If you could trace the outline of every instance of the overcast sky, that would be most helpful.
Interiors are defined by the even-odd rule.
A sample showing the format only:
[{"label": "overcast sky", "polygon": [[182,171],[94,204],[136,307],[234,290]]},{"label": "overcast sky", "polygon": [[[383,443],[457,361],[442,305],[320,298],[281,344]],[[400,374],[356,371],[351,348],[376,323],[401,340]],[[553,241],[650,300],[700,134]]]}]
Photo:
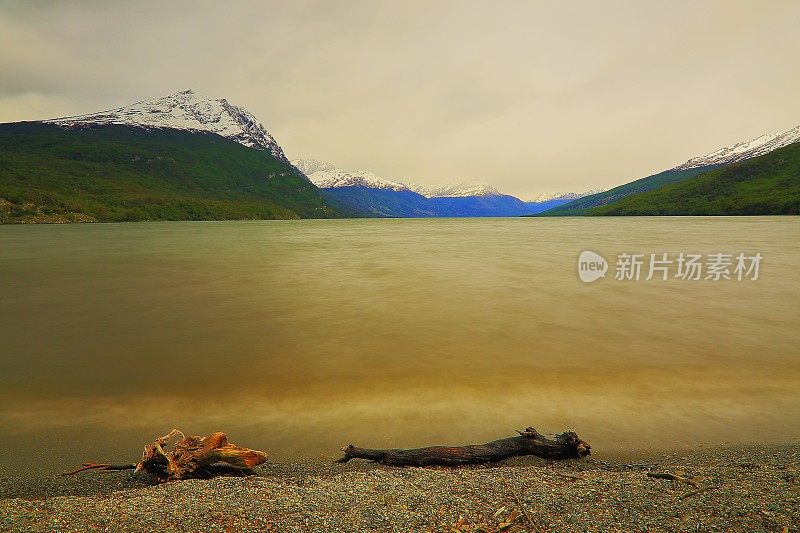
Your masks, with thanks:
[{"label": "overcast sky", "polygon": [[349,169],[368,169],[382,176],[426,184],[478,178],[523,198],[543,191],[580,191],[601,186],[608,187],[656,172],[731,143],[800,125],[800,1],[776,1],[486,2],[450,1],[276,2],[4,1],[0,5],[0,121],[32,120],[98,111],[191,88],[205,97],[224,98],[255,113],[290,157],[312,157]]}]

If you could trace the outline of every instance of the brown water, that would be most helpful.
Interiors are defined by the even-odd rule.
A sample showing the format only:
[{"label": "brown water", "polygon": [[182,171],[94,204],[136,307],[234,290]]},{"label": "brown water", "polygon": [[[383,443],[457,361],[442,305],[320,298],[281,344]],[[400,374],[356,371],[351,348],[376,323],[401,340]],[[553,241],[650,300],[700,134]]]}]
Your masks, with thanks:
[{"label": "brown water", "polygon": [[[275,460],[304,456],[334,456],[341,445],[396,446],[476,442],[506,436],[529,424],[546,433],[571,427],[600,453],[607,450],[677,447],[721,442],[790,441],[800,436],[800,217],[752,218],[609,218],[212,222],[0,227],[0,475],[29,468],[57,471],[87,459],[136,460],[143,444],[175,427],[197,434],[224,429],[234,442],[269,451]],[[760,252],[764,257],[758,281],[615,281],[612,277],[587,285],[577,279],[576,256],[588,248],[612,260],[618,252]]]}]

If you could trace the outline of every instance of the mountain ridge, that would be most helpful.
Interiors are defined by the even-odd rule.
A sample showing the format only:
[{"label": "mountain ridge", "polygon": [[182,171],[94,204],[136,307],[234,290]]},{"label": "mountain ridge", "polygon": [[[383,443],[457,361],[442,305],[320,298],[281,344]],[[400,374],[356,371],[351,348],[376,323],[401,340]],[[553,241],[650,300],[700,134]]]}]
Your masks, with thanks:
[{"label": "mountain ridge", "polygon": [[331,164],[308,158],[293,159],[291,163],[321,189],[329,203],[354,211],[366,212],[378,217],[456,217],[517,216],[525,214],[534,214],[567,202],[583,195],[579,193],[559,193],[540,202],[525,202],[514,196],[501,193],[492,185],[476,180],[467,180],[447,185],[425,186],[416,185],[403,181],[386,179],[368,171],[346,171]]},{"label": "mountain ridge", "polygon": [[760,156],[793,143],[800,141],[800,125],[781,133],[768,133],[749,140],[736,143],[701,156],[690,159],[686,162],[669,170],[678,171],[705,166],[730,164],[754,157]]},{"label": "mountain ridge", "polygon": [[[467,180],[441,185],[417,185],[403,180],[382,178],[370,171],[363,170],[353,171],[341,169],[330,163],[324,162],[310,158],[298,158],[290,161],[293,165],[301,171],[314,183],[321,188],[331,188],[359,186],[381,189],[406,190],[415,192],[427,198],[449,198],[479,196],[514,196],[502,193],[491,184],[478,180]],[[541,203],[556,200],[570,200],[598,192],[598,189],[579,193],[573,192],[543,193],[524,203]]]},{"label": "mountain ridge", "polygon": [[319,188],[332,188],[358,186],[380,189],[388,189],[397,191],[406,190],[412,190],[409,186],[401,182],[382,178],[369,171],[347,171],[337,168],[330,164],[311,159],[294,159],[290,163],[303,173]]},{"label": "mountain ridge", "polygon": [[233,140],[248,147],[270,151],[275,158],[288,164],[288,160],[282,149],[271,135],[255,116],[244,108],[231,104],[224,98],[215,100],[202,97],[190,89],[152,100],[145,100],[110,110],[72,116],[47,119],[39,122],[47,123],[69,128],[90,125],[115,124],[146,128],[161,128],[214,133]]},{"label": "mountain ridge", "polygon": [[594,216],[712,216],[795,215],[800,214],[800,142],[796,142],[759,156],[749,158],[726,165],[722,165],[689,179],[646,192],[629,196],[607,206],[590,209],[586,214]]},{"label": "mountain ridge", "polygon": [[542,193],[528,200],[527,203],[541,203],[550,202],[556,200],[564,200],[569,201],[581,198],[587,196],[604,192],[605,189],[600,188],[598,189],[591,189],[582,193],[568,192],[558,192]]},{"label": "mountain ridge", "polygon": [[412,189],[428,198],[457,198],[483,196],[504,196],[499,190],[490,184],[477,180],[463,180],[455,183],[435,186],[416,186]]},{"label": "mountain ridge", "polygon": [[733,144],[705,155],[692,158],[682,164],[667,170],[617,186],[606,191],[575,200],[542,212],[539,216],[582,216],[588,214],[611,213],[611,207],[631,196],[635,196],[693,179],[697,176],[726,166],[762,156],[800,141],[800,125],[782,133],[765,134],[750,140]]}]

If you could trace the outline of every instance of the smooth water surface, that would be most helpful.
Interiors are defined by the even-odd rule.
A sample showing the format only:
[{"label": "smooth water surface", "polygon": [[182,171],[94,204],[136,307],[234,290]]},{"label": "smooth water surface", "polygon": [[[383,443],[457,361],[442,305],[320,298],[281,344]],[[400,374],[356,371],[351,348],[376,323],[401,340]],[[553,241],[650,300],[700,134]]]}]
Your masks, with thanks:
[{"label": "smooth water surface", "polygon": [[[176,427],[193,434],[225,430],[234,442],[269,451],[274,461],[302,456],[332,456],[346,443],[375,447],[479,442],[508,435],[529,424],[546,433],[572,427],[596,451],[751,441],[789,441],[800,436],[800,217],[755,217],[751,218],[608,218],[363,220],[159,223],[0,227],[0,474],[28,469],[58,472],[87,459],[138,460],[142,445]],[[614,261],[617,253],[759,252],[764,256],[758,281],[614,281],[612,264],[606,279],[587,285],[577,278],[577,255],[588,248]]]}]

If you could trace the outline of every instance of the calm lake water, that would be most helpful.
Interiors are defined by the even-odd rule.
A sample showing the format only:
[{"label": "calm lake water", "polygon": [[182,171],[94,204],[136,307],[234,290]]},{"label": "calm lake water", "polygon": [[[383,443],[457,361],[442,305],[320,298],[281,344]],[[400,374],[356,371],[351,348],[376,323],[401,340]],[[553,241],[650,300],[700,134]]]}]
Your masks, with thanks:
[{"label": "calm lake water", "polygon": [[[728,442],[791,441],[800,435],[800,217],[759,217],[755,218],[623,218],[362,220],[152,223],[55,226],[0,226],[0,476],[26,469],[60,471],[88,459],[128,462],[139,458],[142,445],[176,427],[192,434],[226,430],[234,442],[268,451],[274,460],[335,455],[344,443],[381,447],[478,442],[506,436],[529,424],[548,434],[571,427],[599,453],[623,449],[671,448]],[[614,259],[620,253],[759,252],[764,256],[758,281],[614,281]],[[588,285],[578,279],[577,256],[588,248],[612,261],[607,278]]]}]

